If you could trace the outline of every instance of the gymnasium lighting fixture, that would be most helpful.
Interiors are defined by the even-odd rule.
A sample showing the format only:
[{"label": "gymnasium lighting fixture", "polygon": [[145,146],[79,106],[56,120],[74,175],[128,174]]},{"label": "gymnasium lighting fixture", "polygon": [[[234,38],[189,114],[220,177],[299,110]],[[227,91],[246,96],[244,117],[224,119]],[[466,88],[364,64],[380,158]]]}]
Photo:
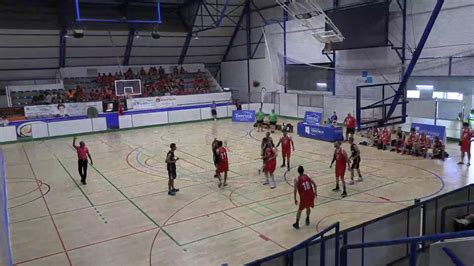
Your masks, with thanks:
[{"label": "gymnasium lighting fixture", "polygon": [[416,85],[416,88],[419,90],[433,90],[434,88],[434,86],[432,85]]},{"label": "gymnasium lighting fixture", "polygon": [[160,39],[161,37],[161,36],[157,30],[153,30],[151,34],[152,38],[155,39]]},{"label": "gymnasium lighting fixture", "polygon": [[74,29],[73,32],[73,37],[76,38],[83,38],[84,36],[84,30],[80,29]]},{"label": "gymnasium lighting fixture", "polygon": [[327,83],[317,83],[315,84],[319,87],[327,87]]}]

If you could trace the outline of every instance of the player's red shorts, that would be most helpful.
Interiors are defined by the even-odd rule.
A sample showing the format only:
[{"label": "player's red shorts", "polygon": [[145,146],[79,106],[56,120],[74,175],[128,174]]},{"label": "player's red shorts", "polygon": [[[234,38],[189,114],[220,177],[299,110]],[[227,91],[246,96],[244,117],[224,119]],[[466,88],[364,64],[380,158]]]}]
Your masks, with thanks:
[{"label": "player's red shorts", "polygon": [[464,152],[469,153],[471,149],[471,142],[462,142],[461,145],[461,152]]},{"label": "player's red shorts", "polygon": [[291,156],[291,149],[282,149],[282,157],[285,158],[290,158]]},{"label": "player's red shorts", "polygon": [[276,160],[271,160],[273,161],[267,162],[265,163],[264,172],[264,173],[268,173],[273,174],[276,168]]},{"label": "player's red shorts", "polygon": [[314,206],[314,200],[315,198],[313,193],[307,193],[307,194],[300,196],[299,210],[303,210],[307,208],[313,208]]},{"label": "player's red shorts", "polygon": [[227,161],[222,161],[218,163],[217,168],[217,172],[221,173],[224,172],[228,172],[229,170],[229,166]]},{"label": "player's red shorts", "polygon": [[339,178],[344,179],[346,170],[346,165],[342,166],[338,166],[336,165],[335,171],[336,177],[341,177]]}]

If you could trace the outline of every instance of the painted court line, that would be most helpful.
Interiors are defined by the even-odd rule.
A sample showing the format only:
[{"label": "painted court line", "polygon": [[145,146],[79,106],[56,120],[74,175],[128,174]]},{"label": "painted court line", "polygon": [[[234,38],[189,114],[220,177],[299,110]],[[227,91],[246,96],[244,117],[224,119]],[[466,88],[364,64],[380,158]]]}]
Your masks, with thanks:
[{"label": "painted court line", "polygon": [[[69,265],[72,265],[71,260],[68,253],[63,240],[60,234],[56,223],[51,213],[51,211],[49,207],[45,198],[43,197],[42,197],[54,227],[58,237],[61,245],[64,251],[68,261]],[[24,146],[25,145],[21,145],[22,147],[29,164],[29,165],[34,176],[38,183],[39,185],[38,179],[34,170],[32,166],[31,162]],[[40,192],[43,196],[44,195],[42,190],[40,186],[39,188]]]}]

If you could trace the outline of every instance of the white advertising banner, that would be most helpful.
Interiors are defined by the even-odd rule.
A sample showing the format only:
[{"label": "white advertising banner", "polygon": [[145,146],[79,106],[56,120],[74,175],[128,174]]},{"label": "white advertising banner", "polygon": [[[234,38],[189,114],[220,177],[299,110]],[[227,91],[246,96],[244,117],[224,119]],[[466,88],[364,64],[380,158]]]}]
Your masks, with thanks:
[{"label": "white advertising banner", "polygon": [[87,115],[87,110],[89,107],[93,107],[97,109],[98,113],[102,113],[103,109],[102,102],[87,102],[85,103],[75,103],[53,104],[46,105],[26,106],[24,108],[25,115],[27,119],[48,118],[53,117],[76,116],[80,116]]},{"label": "white advertising banner", "polygon": [[160,97],[135,98],[127,100],[127,107],[131,110],[137,110],[156,109],[173,107],[177,105],[177,103],[176,96],[162,96]]}]

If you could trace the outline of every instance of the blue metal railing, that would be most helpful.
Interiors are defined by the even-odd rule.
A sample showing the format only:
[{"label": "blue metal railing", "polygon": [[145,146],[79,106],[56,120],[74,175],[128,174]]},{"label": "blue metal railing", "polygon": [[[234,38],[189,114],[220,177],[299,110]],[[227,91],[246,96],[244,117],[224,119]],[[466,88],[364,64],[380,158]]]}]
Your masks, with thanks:
[{"label": "blue metal railing", "polygon": [[[280,257],[285,259],[286,265],[292,265],[290,259],[293,259],[293,253],[304,248],[304,243],[311,239],[309,247],[322,241],[326,242],[335,240],[335,248],[337,253],[339,250],[339,237],[341,236],[345,244],[365,239],[384,239],[382,235],[374,235],[370,232],[375,232],[379,222],[383,227],[387,220],[402,216],[406,216],[406,228],[399,232],[391,232],[401,236],[412,237],[417,237],[420,235],[434,235],[441,232],[442,222],[437,222],[442,219],[442,213],[441,209],[446,207],[459,205],[455,203],[468,201],[473,199],[474,193],[471,193],[471,189],[474,188],[474,183],[436,196],[430,195],[425,201],[415,200],[415,204],[366,222],[340,231],[337,236],[329,236],[318,239],[319,235],[316,235],[304,241],[295,247],[256,261],[246,265],[261,265],[262,263],[270,261]],[[398,257],[396,261],[409,257],[411,247],[408,242],[404,244],[407,245],[406,255]],[[325,248],[323,242],[319,256],[325,256]],[[358,234],[356,230],[360,230],[362,235],[359,239],[358,236],[354,239],[354,233]],[[418,213],[423,209],[422,215],[413,217],[410,213],[414,214]],[[339,266],[339,259],[335,259],[334,265]],[[360,255],[363,265],[364,257],[364,251]],[[331,226],[322,231],[321,233],[331,230]],[[420,222],[422,226],[421,230],[416,230]],[[427,244],[422,240],[421,244],[424,248]],[[370,228],[370,230],[363,230],[366,228]],[[307,249],[307,257],[309,256]],[[444,187],[443,185],[440,192]],[[326,261],[326,265],[329,265]]]},{"label": "blue metal railing", "polygon": [[451,249],[447,247],[443,247],[442,249],[447,255],[451,260],[455,266],[465,266],[465,265],[461,260]]},{"label": "blue metal railing", "polygon": [[335,229],[335,234],[333,235],[336,239],[335,244],[335,264],[338,265],[339,263],[339,244],[340,226],[339,221],[326,228],[320,232],[297,245],[289,249],[275,254],[255,261],[245,265],[250,266],[258,266],[264,263],[275,259],[285,257],[285,265],[293,265],[292,261],[293,259],[293,253],[300,250],[305,249],[305,265],[309,266],[309,247],[317,243],[318,242],[314,241],[320,239],[321,246],[320,247],[321,252],[320,257],[320,265],[325,265],[325,242],[328,240],[324,238],[325,234]]},{"label": "blue metal railing", "polygon": [[420,242],[435,241],[458,238],[467,237],[474,237],[474,230],[468,230],[470,231],[465,231],[449,233],[445,233],[426,236],[405,238],[395,240],[381,241],[368,242],[364,243],[354,244],[345,245],[341,247],[341,266],[348,266],[348,250],[353,249],[370,248],[399,245],[408,244],[410,245],[409,264],[411,266],[416,266],[416,263],[418,246]]},{"label": "blue metal railing", "polygon": [[[448,210],[467,206],[469,208],[472,205],[474,205],[474,201],[468,201],[462,203],[446,206],[441,209],[441,233],[445,233],[446,229],[446,213]],[[469,213],[469,209],[468,208],[468,213]]]}]

